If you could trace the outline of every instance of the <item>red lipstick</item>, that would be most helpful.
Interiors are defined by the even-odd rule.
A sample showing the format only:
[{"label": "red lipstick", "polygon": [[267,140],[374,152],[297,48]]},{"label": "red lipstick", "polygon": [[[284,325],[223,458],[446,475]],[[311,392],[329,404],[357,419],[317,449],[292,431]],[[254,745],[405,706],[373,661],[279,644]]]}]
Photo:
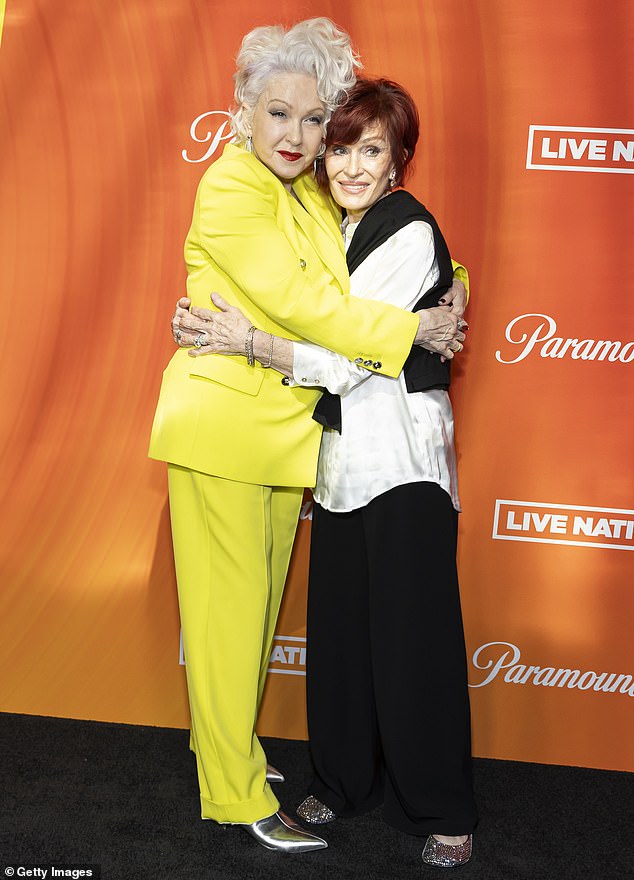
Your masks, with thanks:
[{"label": "red lipstick", "polygon": [[291,162],[295,162],[302,158],[302,154],[298,153],[283,151],[278,151],[279,154],[287,161]]}]

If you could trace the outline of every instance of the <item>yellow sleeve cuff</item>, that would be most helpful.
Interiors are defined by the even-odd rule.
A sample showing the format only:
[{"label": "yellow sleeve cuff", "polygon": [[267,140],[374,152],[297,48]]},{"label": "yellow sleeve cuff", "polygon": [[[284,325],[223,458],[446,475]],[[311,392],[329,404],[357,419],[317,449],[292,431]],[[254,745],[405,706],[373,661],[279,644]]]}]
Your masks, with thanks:
[{"label": "yellow sleeve cuff", "polygon": [[469,277],[467,269],[461,264],[452,259],[452,264],[454,271],[454,277],[463,282],[465,286],[467,303],[469,300],[470,291],[469,282]]}]

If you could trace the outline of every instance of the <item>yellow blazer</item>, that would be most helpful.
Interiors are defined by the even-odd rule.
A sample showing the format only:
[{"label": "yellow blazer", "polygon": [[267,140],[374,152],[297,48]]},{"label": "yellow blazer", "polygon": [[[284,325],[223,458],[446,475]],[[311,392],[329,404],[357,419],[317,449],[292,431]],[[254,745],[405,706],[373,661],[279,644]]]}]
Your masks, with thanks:
[{"label": "yellow blazer", "polygon": [[[310,173],[304,175],[293,184],[301,205],[263,164],[238,146],[228,144],[220,158],[205,171],[198,188],[192,223],[185,245],[188,274],[187,291],[194,305],[213,308],[209,296],[213,290],[241,309],[258,329],[294,340],[307,339],[390,376],[398,375],[410,350],[418,325],[418,316],[386,304],[349,296],[349,279],[336,205],[321,194]],[[248,365],[244,356],[210,355],[191,359],[185,350],[176,351],[165,371],[151,437],[150,456],[206,473],[235,480],[266,485],[314,486],[321,428],[311,417],[320,391],[283,385],[278,371]]]}]

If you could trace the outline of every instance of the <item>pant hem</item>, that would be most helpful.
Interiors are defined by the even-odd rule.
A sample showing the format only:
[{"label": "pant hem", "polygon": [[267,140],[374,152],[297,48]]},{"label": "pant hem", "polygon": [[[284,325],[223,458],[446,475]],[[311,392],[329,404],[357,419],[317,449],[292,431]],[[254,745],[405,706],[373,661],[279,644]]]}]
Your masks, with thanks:
[{"label": "pant hem", "polygon": [[203,819],[211,819],[220,823],[228,823],[249,824],[269,816],[276,812],[280,806],[279,802],[268,786],[260,797],[229,804],[219,804],[201,796],[201,815]]}]

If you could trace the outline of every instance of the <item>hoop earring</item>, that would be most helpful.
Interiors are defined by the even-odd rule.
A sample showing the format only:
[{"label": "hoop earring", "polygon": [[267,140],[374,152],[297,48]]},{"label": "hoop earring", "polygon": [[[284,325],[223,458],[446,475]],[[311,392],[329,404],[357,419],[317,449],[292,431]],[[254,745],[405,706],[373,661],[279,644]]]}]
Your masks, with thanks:
[{"label": "hoop earring", "polygon": [[323,159],[326,151],[326,146],[323,140],[320,145],[319,149],[313,162],[313,176],[316,177],[317,169],[317,165],[318,161]]}]

